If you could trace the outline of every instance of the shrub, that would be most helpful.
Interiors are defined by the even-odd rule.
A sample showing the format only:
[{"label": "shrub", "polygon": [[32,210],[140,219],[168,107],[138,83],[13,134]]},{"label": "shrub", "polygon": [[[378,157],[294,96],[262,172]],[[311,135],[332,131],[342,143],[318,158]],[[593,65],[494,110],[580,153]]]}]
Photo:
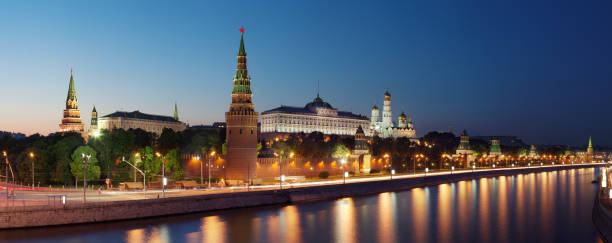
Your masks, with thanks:
[{"label": "shrub", "polygon": [[325,179],[329,177],[329,172],[327,171],[321,171],[318,176],[320,179]]},{"label": "shrub", "polygon": [[371,172],[369,173],[373,174],[380,173],[380,171],[375,169],[373,169],[369,171]]}]

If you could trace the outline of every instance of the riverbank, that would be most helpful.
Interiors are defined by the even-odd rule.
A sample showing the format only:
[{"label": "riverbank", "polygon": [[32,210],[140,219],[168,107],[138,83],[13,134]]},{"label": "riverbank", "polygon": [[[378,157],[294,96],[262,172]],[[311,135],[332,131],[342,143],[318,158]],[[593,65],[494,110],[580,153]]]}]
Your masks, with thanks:
[{"label": "riverbank", "polygon": [[333,199],[342,197],[372,194],[389,191],[404,190],[416,187],[428,186],[459,181],[490,177],[580,168],[585,168],[601,166],[603,164],[576,164],[539,167],[515,168],[488,170],[480,170],[451,174],[441,174],[385,180],[361,182],[356,182],[345,184],[327,185],[293,188],[282,190],[271,190],[214,194],[156,199],[101,202],[96,202],[84,204],[62,205],[57,207],[41,206],[13,208],[0,212],[0,228],[4,229],[88,223],[157,217],[217,210],[284,204]]}]

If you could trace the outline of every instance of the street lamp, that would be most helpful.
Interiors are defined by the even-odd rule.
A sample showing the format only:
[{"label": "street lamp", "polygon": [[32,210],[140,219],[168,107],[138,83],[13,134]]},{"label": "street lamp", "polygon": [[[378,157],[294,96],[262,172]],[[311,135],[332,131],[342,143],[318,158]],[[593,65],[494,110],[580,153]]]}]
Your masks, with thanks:
[{"label": "street lamp", "polygon": [[200,165],[200,186],[203,182],[203,163],[201,159],[200,161],[200,156],[198,155],[194,156],[193,155],[193,160],[195,160],[199,161]]},{"label": "street lamp", "polygon": [[[134,165],[137,163],[132,164],[127,161],[124,157],[122,157],[122,161],[130,165],[131,166],[143,176],[143,185],[144,197],[146,200],[146,190],[147,192],[146,183],[146,177],[145,172],[139,169]],[[137,152],[135,155],[137,157],[141,156],[139,155],[141,154]]]},{"label": "street lamp", "polygon": [[6,194],[7,204],[8,206],[9,194],[8,176],[8,165],[9,165],[7,153],[8,152],[4,151],[2,153],[5,158],[6,170],[5,169],[6,173],[5,176],[6,182],[5,180],[6,186]]},{"label": "street lamp", "polygon": [[347,183],[346,182],[346,176],[347,178],[345,167],[346,162],[346,158],[344,158],[341,160],[343,171],[343,184]]},{"label": "street lamp", "polygon": [[29,156],[32,162],[31,171],[32,169],[32,188],[36,187],[35,186],[35,182],[34,165],[35,155],[32,151],[31,153],[30,151]]},{"label": "street lamp", "polygon": [[425,176],[427,176],[428,170],[429,170],[426,166],[425,171]]},{"label": "street lamp", "polygon": [[211,161],[211,157],[214,157],[216,153],[217,152],[213,150],[213,151],[209,153],[208,158],[208,187],[210,190],[211,186],[211,170],[212,166]]},{"label": "street lamp", "polygon": [[165,198],[165,188],[167,181],[167,180],[165,176],[165,155],[162,155],[158,152],[156,152],[156,156],[159,157],[161,157],[162,161],[162,198]]},{"label": "street lamp", "polygon": [[82,153],[82,159],[83,177],[83,203],[86,203],[86,196],[87,182],[86,178],[87,170],[89,164],[89,160],[91,156],[90,154],[84,155],[86,154]]}]

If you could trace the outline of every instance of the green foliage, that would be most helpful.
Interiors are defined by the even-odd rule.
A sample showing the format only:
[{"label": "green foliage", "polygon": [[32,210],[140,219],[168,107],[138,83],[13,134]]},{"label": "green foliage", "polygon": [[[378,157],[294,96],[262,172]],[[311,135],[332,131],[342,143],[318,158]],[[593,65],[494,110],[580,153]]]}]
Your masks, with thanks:
[{"label": "green foliage", "polygon": [[165,171],[166,175],[170,175],[170,177],[174,180],[182,180],[184,175],[184,170],[181,165],[180,161],[180,157],[177,149],[172,149],[169,153],[165,155]]},{"label": "green foliage", "polygon": [[90,155],[88,163],[86,178],[89,181],[100,178],[100,167],[96,164],[98,163],[96,151],[88,146],[79,146],[71,155],[72,160],[70,163],[70,170],[72,174],[76,179],[78,181],[83,181],[83,174],[84,170],[83,167],[83,163],[86,159],[83,158],[83,153],[85,156]]},{"label": "green foliage", "polygon": [[163,153],[167,153],[171,150],[179,147],[181,138],[181,135],[173,130],[168,128],[164,128],[161,135],[160,136],[157,141],[158,146],[158,150]]},{"label": "green foliage", "polygon": [[144,171],[147,178],[147,181],[151,181],[156,178],[157,175],[160,175],[161,167],[161,158],[156,156],[154,149],[148,146],[138,150],[140,157],[135,160],[137,161],[136,166],[140,169]]},{"label": "green foliage", "polygon": [[334,148],[332,155],[332,158],[342,158],[347,157],[348,154],[350,154],[350,150],[343,144],[337,144]]},{"label": "green foliage", "polygon": [[78,135],[67,135],[52,146],[50,148],[53,158],[50,168],[53,168],[51,172],[51,180],[56,183],[63,184],[72,184],[74,181],[71,171],[70,165],[72,152],[76,149],[76,147],[84,144],[84,140]]},{"label": "green foliage", "polygon": [[327,171],[321,171],[318,176],[320,179],[325,179],[329,177],[329,172]]}]

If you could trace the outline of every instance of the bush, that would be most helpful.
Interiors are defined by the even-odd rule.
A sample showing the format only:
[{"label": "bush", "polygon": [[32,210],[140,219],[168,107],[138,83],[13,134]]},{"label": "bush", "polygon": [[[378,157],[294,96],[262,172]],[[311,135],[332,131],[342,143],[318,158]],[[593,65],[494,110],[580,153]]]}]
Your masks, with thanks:
[{"label": "bush", "polygon": [[329,172],[327,171],[321,171],[318,176],[320,179],[325,179],[329,177]]},{"label": "bush", "polygon": [[375,169],[373,169],[369,171],[371,172],[369,173],[373,174],[380,173],[380,171]]}]

